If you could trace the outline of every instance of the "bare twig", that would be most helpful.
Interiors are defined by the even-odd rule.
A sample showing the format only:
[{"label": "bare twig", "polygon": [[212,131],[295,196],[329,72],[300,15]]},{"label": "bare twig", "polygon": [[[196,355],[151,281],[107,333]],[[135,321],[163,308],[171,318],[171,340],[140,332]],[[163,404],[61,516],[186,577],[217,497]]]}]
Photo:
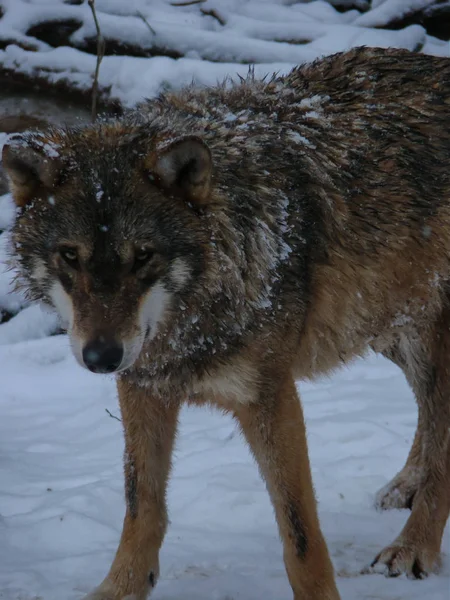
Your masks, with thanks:
[{"label": "bare twig", "polygon": [[114,415],[106,408],[105,409],[106,413],[112,418],[118,420],[120,423],[121,421],[122,420],[118,417]]},{"label": "bare twig", "polygon": [[189,0],[185,1],[177,2],[172,2],[171,5],[173,6],[180,7],[193,5],[203,3],[207,1],[208,0]]},{"label": "bare twig", "polygon": [[225,26],[226,22],[223,17],[221,17],[219,13],[214,9],[205,9],[201,8],[201,13],[206,16],[210,16],[216,19],[220,24],[220,25]]},{"label": "bare twig", "polygon": [[92,90],[92,121],[95,122],[97,115],[97,107],[98,85],[98,80],[100,65],[105,53],[105,41],[102,35],[97,17],[95,6],[95,0],[88,0],[88,5],[90,6],[93,16],[97,34],[97,56],[96,67],[94,76],[94,80]]},{"label": "bare twig", "polygon": [[142,13],[138,11],[136,14],[142,20],[153,35],[156,35],[156,31],[154,29],[149,23],[148,21]]}]

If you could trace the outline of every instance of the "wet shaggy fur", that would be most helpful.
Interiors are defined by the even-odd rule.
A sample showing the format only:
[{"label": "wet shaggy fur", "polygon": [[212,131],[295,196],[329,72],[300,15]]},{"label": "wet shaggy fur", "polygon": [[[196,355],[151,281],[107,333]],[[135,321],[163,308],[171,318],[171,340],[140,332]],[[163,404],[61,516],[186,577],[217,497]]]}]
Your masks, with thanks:
[{"label": "wet shaggy fur", "polygon": [[383,567],[388,575],[404,573],[419,578],[438,568],[441,542],[450,507],[450,296],[450,60],[394,50],[358,49],[294,69],[289,75],[261,82],[251,78],[237,85],[201,90],[190,88],[147,102],[121,120],[104,122],[79,130],[55,130],[13,138],[2,154],[20,212],[14,231],[13,250],[22,280],[32,297],[55,304],[66,320],[76,357],[86,365],[85,345],[94,342],[125,349],[116,371],[126,442],[125,468],[127,509],[121,541],[109,575],[89,600],[143,600],[155,585],[159,571],[158,555],[167,524],[165,493],[181,402],[211,403],[234,414],[256,458],[271,495],[284,546],[286,568],[296,600],[338,600],[333,571],[317,517],[302,413],[294,381],[329,372],[372,347],[402,367],[419,403],[419,422],[415,440],[405,467],[377,498],[381,507],[409,507],[413,510],[400,536],[376,557],[372,567]]}]

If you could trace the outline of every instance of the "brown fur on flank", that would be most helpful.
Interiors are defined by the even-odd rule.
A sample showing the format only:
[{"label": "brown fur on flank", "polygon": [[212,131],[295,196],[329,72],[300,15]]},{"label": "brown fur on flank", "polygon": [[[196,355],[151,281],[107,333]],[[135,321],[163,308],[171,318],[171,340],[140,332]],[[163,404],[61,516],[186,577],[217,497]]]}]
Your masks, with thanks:
[{"label": "brown fur on flank", "polygon": [[339,596],[326,546],[319,526],[309,465],[304,423],[294,381],[327,373],[372,348],[401,366],[419,403],[419,428],[406,466],[378,498],[381,507],[411,507],[412,512],[401,534],[373,561],[393,576],[403,573],[420,578],[438,568],[441,542],[450,507],[450,119],[450,60],[395,50],[357,49],[297,68],[285,77],[202,90],[190,88],[149,101],[122,119],[73,130],[56,130],[12,138],[2,154],[20,212],[13,234],[13,253],[29,296],[54,304],[65,319],[75,355],[81,364],[97,372],[116,372],[126,440],[125,468],[127,509],[121,541],[109,575],[88,600],[145,600],[159,574],[158,556],[166,528],[166,488],[180,405],[185,401],[213,404],[234,414],[255,456],[273,502],[283,544],[286,567],[295,600],[337,600]]}]

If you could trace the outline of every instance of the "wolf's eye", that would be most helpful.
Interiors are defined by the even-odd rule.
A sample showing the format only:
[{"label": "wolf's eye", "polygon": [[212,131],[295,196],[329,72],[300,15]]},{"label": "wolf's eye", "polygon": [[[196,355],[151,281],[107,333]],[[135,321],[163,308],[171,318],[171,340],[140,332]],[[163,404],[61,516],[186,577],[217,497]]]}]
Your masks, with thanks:
[{"label": "wolf's eye", "polygon": [[70,248],[66,247],[64,248],[60,248],[59,252],[61,256],[65,261],[68,264],[75,269],[78,265],[78,256],[77,252],[74,248]]},{"label": "wolf's eye", "polygon": [[149,249],[140,249],[136,251],[135,256],[134,269],[138,269],[151,260],[154,255],[153,251]]}]

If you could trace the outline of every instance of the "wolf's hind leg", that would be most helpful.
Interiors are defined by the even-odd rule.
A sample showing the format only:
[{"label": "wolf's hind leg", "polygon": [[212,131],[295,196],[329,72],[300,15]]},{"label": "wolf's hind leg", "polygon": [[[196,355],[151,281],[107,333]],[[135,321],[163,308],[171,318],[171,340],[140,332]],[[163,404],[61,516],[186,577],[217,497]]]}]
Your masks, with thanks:
[{"label": "wolf's hind leg", "polygon": [[413,387],[417,398],[419,410],[419,424],[410,464],[415,462],[419,466],[418,475],[420,480],[414,495],[411,514],[401,533],[393,543],[382,551],[375,559],[371,567],[380,566],[392,577],[405,573],[410,577],[423,578],[429,573],[438,569],[440,565],[440,550],[444,529],[450,512],[450,310],[446,308],[433,329],[422,333],[419,339],[412,341],[408,352],[409,360],[406,368],[407,376]]},{"label": "wolf's hind leg", "polygon": [[292,377],[288,375],[271,394],[267,393],[256,402],[236,407],[235,413],[265,480],[273,503],[284,547],[284,559],[289,579],[294,592],[294,600],[339,600],[339,596],[335,583],[333,569],[325,542],[321,532],[317,514],[308,455],[305,428],[301,406]]},{"label": "wolf's hind leg", "polygon": [[109,573],[101,585],[83,600],[145,600],[155,585],[159,574],[159,552],[165,533],[167,524],[166,491],[171,462],[171,458],[178,420],[179,406],[151,398],[145,389],[133,385],[124,380],[119,380],[118,386],[120,403],[125,435],[125,483],[127,508],[121,539],[115,558]]},{"label": "wolf's hind leg", "polygon": [[441,465],[428,464],[425,471],[426,475],[414,499],[412,512],[403,530],[394,542],[378,554],[371,566],[376,568],[381,566],[386,575],[394,577],[404,573],[413,578],[422,579],[432,572],[437,572],[441,566],[440,549],[442,539],[450,508],[450,445],[448,445],[446,459],[441,457]]},{"label": "wolf's hind leg", "polygon": [[[406,462],[404,466],[401,470],[388,484],[378,491],[375,502],[377,508],[385,510],[407,508],[411,509],[416,495],[419,489],[423,474],[422,449],[422,432],[423,424],[419,420],[413,443]],[[391,348],[382,354],[389,359],[402,369],[412,388],[415,389],[414,374],[411,370],[397,342]]]},{"label": "wolf's hind leg", "polygon": [[408,508],[406,509],[412,509],[413,503],[421,483],[423,474],[423,468],[421,458],[421,431],[418,426],[414,441],[407,460],[404,466],[390,482],[378,491],[376,495],[375,504],[377,508],[383,510]]}]

